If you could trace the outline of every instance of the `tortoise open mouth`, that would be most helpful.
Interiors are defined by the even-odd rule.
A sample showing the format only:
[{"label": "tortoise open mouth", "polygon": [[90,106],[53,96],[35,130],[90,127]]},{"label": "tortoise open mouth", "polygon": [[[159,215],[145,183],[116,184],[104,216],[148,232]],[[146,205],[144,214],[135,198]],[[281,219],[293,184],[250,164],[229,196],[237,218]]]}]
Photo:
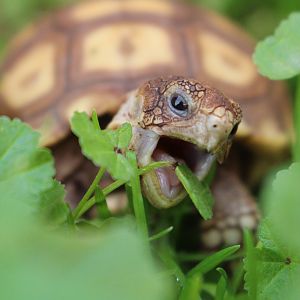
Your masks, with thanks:
[{"label": "tortoise open mouth", "polygon": [[156,175],[160,184],[161,190],[164,196],[170,199],[174,199],[182,193],[183,187],[180,182],[175,173],[176,163],[185,163],[194,173],[201,180],[206,176],[215,160],[215,156],[204,149],[200,149],[194,144],[178,139],[162,136],[159,140],[152,154],[152,161],[167,161],[172,163],[172,166],[161,168],[155,170]]}]

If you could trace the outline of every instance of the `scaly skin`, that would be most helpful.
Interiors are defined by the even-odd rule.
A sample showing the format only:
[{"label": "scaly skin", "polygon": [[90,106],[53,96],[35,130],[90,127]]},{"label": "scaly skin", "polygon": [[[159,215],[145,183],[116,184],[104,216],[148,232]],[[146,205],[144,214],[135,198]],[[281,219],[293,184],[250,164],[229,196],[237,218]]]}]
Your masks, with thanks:
[{"label": "scaly skin", "polygon": [[[232,140],[242,116],[240,106],[232,100],[227,98],[219,91],[204,83],[200,83],[195,80],[176,76],[154,79],[145,83],[135,92],[130,95],[127,101],[121,108],[110,124],[109,128],[115,128],[125,122],[130,122],[133,128],[133,136],[131,148],[136,151],[139,165],[144,166],[153,161],[155,156],[160,158],[155,160],[168,160],[175,163],[179,159],[171,156],[167,151],[159,149],[158,143],[161,137],[166,137],[194,144],[202,155],[202,162],[198,163],[195,172],[199,179],[203,179],[208,172],[215,158],[221,163],[226,157],[231,146]],[[176,182],[173,166],[166,170],[161,172],[154,171],[142,176],[144,194],[153,205],[159,208],[167,208],[175,205],[185,198],[185,191],[177,186],[174,191],[172,186],[167,191],[163,185]],[[182,148],[189,147],[187,143],[182,143]]]}]

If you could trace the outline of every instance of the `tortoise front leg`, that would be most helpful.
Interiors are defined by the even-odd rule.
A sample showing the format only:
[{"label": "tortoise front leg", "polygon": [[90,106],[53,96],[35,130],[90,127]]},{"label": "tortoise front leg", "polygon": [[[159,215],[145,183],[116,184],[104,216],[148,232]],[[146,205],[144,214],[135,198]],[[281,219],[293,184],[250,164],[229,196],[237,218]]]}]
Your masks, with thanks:
[{"label": "tortoise front leg", "polygon": [[214,210],[214,214],[212,219],[201,223],[201,239],[204,247],[209,249],[220,248],[220,246],[225,245],[240,244],[242,241],[242,232],[244,228],[248,228],[253,231],[256,230],[259,218],[258,208],[254,198],[250,193],[247,188],[233,170],[226,169],[221,167],[218,171],[212,185],[212,191],[215,199]]}]

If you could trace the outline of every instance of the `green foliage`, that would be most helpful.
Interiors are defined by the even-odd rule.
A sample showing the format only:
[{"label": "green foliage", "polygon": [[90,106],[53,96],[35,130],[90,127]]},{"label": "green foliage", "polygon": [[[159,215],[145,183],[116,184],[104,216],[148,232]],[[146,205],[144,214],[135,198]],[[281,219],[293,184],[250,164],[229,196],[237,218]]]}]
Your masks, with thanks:
[{"label": "green foliage", "polygon": [[69,3],[75,2],[77,0],[42,0],[44,1],[36,0],[0,0],[0,60],[8,49],[7,45],[10,41],[11,37],[18,33],[23,27],[28,25],[32,20],[36,20],[42,16],[47,14],[51,11],[55,9],[65,5]]},{"label": "green foliage", "polygon": [[199,293],[201,289],[202,278],[199,276],[194,276],[187,278],[185,281],[185,283],[181,291],[178,299],[181,300],[198,300],[199,298]]},{"label": "green foliage", "polygon": [[[257,45],[253,58],[259,69],[262,74],[272,79],[288,79],[300,74],[300,35],[299,31],[300,23],[300,12],[296,12],[291,14],[287,20],[282,21],[276,30],[273,36],[268,37]],[[296,140],[293,149],[293,155],[294,161],[300,161],[300,113],[299,115],[300,107],[300,77],[299,75],[297,86],[295,101],[295,122]]]},{"label": "green foliage", "polygon": [[[101,167],[103,168],[100,168],[95,178],[83,197],[79,204],[77,206],[73,213],[73,217],[76,222],[77,217],[78,218],[82,215],[82,211],[87,202],[93,194],[96,190],[97,191],[97,195],[95,197],[95,204],[100,204],[100,202],[105,201],[105,196],[103,191],[101,190],[100,189],[99,184],[101,179],[105,172],[105,168]],[[103,194],[101,198],[100,195],[100,194]]]},{"label": "green foliage", "polygon": [[161,238],[171,232],[174,228],[175,227],[171,226],[167,228],[154,235],[149,238],[149,241],[153,241]]},{"label": "green foliage", "polygon": [[206,6],[227,16],[231,19],[238,23],[256,38],[259,39],[263,38],[271,33],[278,22],[284,18],[293,11],[300,10],[300,2],[293,0],[263,0],[265,1],[257,0],[253,0],[249,1],[245,0],[188,0],[197,4]]},{"label": "green foliage", "polygon": [[[288,168],[290,169],[279,171],[273,184],[273,189],[267,202],[269,214],[268,212],[270,230],[275,234],[282,243],[282,248],[288,248],[290,253],[289,254],[300,259],[300,239],[291,239],[290,236],[297,236],[299,232],[300,224],[299,211],[300,213],[300,200],[299,202],[300,188],[299,182],[300,174],[300,163],[294,163]],[[289,231],[289,235],[285,234]]]},{"label": "green foliage", "polygon": [[245,275],[245,288],[248,292],[249,295],[251,299],[255,300],[257,297],[257,273],[256,269],[257,263],[257,258],[256,254],[257,250],[255,248],[254,244],[253,239],[250,232],[247,229],[244,233],[244,242],[246,249],[246,257],[244,260],[244,267],[246,272]]},{"label": "green foliage", "polygon": [[[44,192],[52,187],[52,177],[54,174],[53,160],[49,150],[38,148],[38,144],[39,134],[35,132],[28,126],[22,123],[18,120],[11,120],[5,117],[0,117],[0,218],[13,222],[22,221],[28,218],[41,204],[41,199]],[[7,210],[13,211],[15,217],[11,220],[6,214]]]},{"label": "green foliage", "polygon": [[[206,281],[214,269],[225,260],[232,259],[237,247],[227,248],[210,256],[206,253],[198,253],[195,267],[185,274],[186,265],[175,260],[176,255],[172,253],[176,239],[176,227],[163,212],[163,220],[158,220],[155,211],[153,221],[145,208],[140,189],[139,175],[169,163],[154,163],[141,169],[137,167],[135,155],[127,150],[131,137],[131,127],[127,124],[116,131],[101,130],[95,113],[90,121],[86,114],[77,114],[73,120],[73,130],[79,137],[84,154],[101,168],[91,186],[72,215],[68,206],[64,201],[65,192],[63,186],[53,179],[53,161],[48,150],[38,148],[38,135],[19,121],[0,117],[0,235],[1,239],[0,262],[1,299],[91,299],[201,299],[206,299],[202,291],[217,299],[300,299],[299,280],[300,276],[299,203],[300,164],[293,164],[290,169],[278,173],[272,189],[263,198],[267,214],[260,226],[257,246],[254,245],[253,238],[249,232],[245,233],[246,257],[244,261],[245,271],[245,287],[250,297],[242,293],[237,283],[233,293],[232,284],[223,269],[217,268],[221,276],[213,276],[213,282]],[[259,44],[254,57],[262,73],[274,79],[288,78],[299,74],[300,37],[298,32],[300,13],[294,13],[287,20],[282,22],[274,35]],[[244,1],[232,0],[204,0],[200,3],[213,7],[237,20],[261,38],[270,32],[276,22],[293,10],[300,7],[299,1],[289,0]],[[0,48],[8,37],[30,19],[34,18],[42,12],[65,4],[68,0],[43,1],[31,0],[2,0],[0,15]],[[175,169],[195,205],[205,219],[211,218],[213,201],[206,185],[197,181],[189,170],[181,166]],[[110,217],[105,197],[125,183],[130,191],[136,223]],[[294,161],[300,161],[300,80],[295,105],[296,142],[294,149]],[[158,269],[150,255],[149,246],[156,254],[157,246],[164,242],[165,249],[158,254],[164,265],[164,270]],[[106,168],[117,180],[103,190],[98,185]],[[90,221],[79,218],[96,203],[101,218]],[[146,238],[149,234],[157,233],[144,240],[133,230],[137,227]],[[151,223],[161,222],[163,226],[152,231]],[[84,223],[93,227],[94,231],[83,230]],[[176,280],[176,286],[169,283],[172,275]],[[80,236],[74,233],[73,229],[80,231]],[[49,233],[54,227],[58,233]],[[239,272],[235,267],[233,273]]]},{"label": "green foliage", "polygon": [[[258,236],[259,242],[255,249],[248,232],[245,237],[247,252],[245,263],[246,274],[245,279],[248,292],[251,299],[298,299],[300,295],[299,279],[300,275],[300,239],[298,238],[300,225],[299,217],[300,207],[299,197],[300,191],[299,181],[300,175],[300,163],[293,163],[289,169],[278,172],[272,188],[265,189],[264,198],[264,204],[266,208],[267,216],[261,223]],[[261,73],[273,79],[286,79],[300,74],[300,37],[299,33],[300,19],[300,13],[292,13],[289,18],[281,23],[275,32],[274,36],[269,37],[258,45],[255,52],[254,59]],[[293,151],[294,161],[300,161],[300,118],[299,114],[300,100],[300,83],[299,76],[295,104],[295,118],[296,140]]]},{"label": "green foliage", "polygon": [[[0,167],[1,171],[0,192],[0,231],[1,243],[6,246],[0,248],[0,277],[1,283],[0,299],[70,299],[74,300],[86,298],[93,299],[169,299],[171,292],[169,276],[162,275],[146,249],[147,245],[131,230],[132,226],[127,220],[110,223],[115,225],[102,230],[100,235],[87,232],[83,236],[67,231],[51,233],[48,225],[61,225],[66,223],[70,213],[67,205],[63,201],[65,193],[63,186],[52,179],[53,171],[53,160],[48,150],[38,148],[38,134],[19,121],[1,117],[0,122]],[[20,223],[16,221],[22,218],[29,221]]]},{"label": "green foliage", "polygon": [[[13,226],[0,226],[1,241],[7,246],[0,249],[0,264],[6,266],[0,270],[0,280],[5,286],[0,292],[1,299],[80,299],[88,295],[89,299],[171,299],[172,291],[169,274],[175,274],[180,281],[180,299],[197,299],[201,291],[201,279],[205,273],[214,268],[239,248],[236,246],[225,249],[206,258],[185,276],[175,261],[167,254],[169,250],[159,255],[171,273],[159,273],[157,267],[150,256],[149,245],[147,241],[148,233],[145,211],[140,185],[139,176],[154,169],[169,164],[163,162],[155,163],[138,170],[135,153],[127,150],[131,136],[131,126],[126,125],[115,131],[100,129],[95,118],[91,121],[86,114],[76,114],[73,120],[73,129],[81,138],[82,145],[92,158],[98,159],[90,142],[94,139],[97,146],[102,145],[105,153],[116,147],[122,151],[106,156],[112,161],[120,161],[117,155],[123,155],[130,167],[129,179],[119,179],[103,190],[98,186],[104,172],[103,166],[75,211],[79,211],[77,217],[73,218],[68,206],[64,201],[65,194],[64,187],[58,182],[52,179],[53,173],[53,160],[49,151],[38,147],[38,135],[27,126],[17,120],[12,121],[5,117],[0,118],[0,161],[1,175],[0,188],[1,194],[0,198],[1,212],[0,224],[7,224],[6,220],[13,220]],[[106,213],[107,226],[102,226],[100,221],[84,221],[99,231],[100,235],[87,232],[79,237],[72,230],[81,223],[76,218],[82,215],[85,206],[93,200],[93,204],[101,205],[109,193],[126,182],[130,188],[139,236],[133,230],[132,222],[117,220]],[[172,226],[151,237],[150,241],[161,239],[173,229]],[[31,221],[21,225],[14,220],[21,216]],[[220,296],[225,291],[222,278],[218,289]],[[20,192],[14,187],[19,185],[19,179],[25,183]],[[111,169],[118,176],[118,168]],[[55,234],[49,230],[56,228]],[[106,204],[103,209],[108,213]],[[68,229],[61,232],[60,228]],[[13,203],[12,207],[6,203]]]},{"label": "green foliage", "polygon": [[215,268],[227,258],[234,254],[240,247],[239,245],[235,245],[221,250],[209,256],[202,261],[193,268],[193,269],[186,275],[191,277],[198,274],[202,274],[203,275]]},{"label": "green foliage", "polygon": [[280,236],[278,236],[270,222],[266,219],[261,226],[259,237],[261,244],[259,247],[257,270],[257,298],[260,299],[298,299],[300,296],[299,279],[300,274],[299,251],[298,255],[294,255],[288,245],[284,245],[284,239]]},{"label": "green foliage", "polygon": [[176,169],[176,174],[184,187],[188,193],[195,206],[199,212],[202,217],[206,220],[211,219],[212,215],[213,198],[209,188],[205,182],[200,182],[193,172],[185,165],[179,165]]},{"label": "green foliage", "polygon": [[[203,277],[205,274],[212,270],[221,263],[236,252],[240,248],[239,244],[235,246],[232,246],[219,251],[207,257],[199,263],[187,273],[184,282],[183,287],[180,293],[179,298],[181,300],[199,299],[199,294],[201,290],[201,285]],[[224,298],[226,284],[227,278],[223,271],[220,271],[222,275],[226,279],[220,280],[219,284],[217,284],[217,295],[221,300],[223,296]],[[223,281],[225,280],[225,284]]]},{"label": "green foliage", "polygon": [[38,207],[36,213],[38,217],[42,217],[46,224],[59,225],[63,224],[67,222],[71,212],[69,207],[64,200],[66,192],[63,185],[61,185],[57,180],[53,180],[52,186],[47,190],[42,193],[40,199]]},{"label": "green foliage", "polygon": [[300,274],[300,240],[298,236],[300,225],[300,220],[299,216],[300,208],[299,196],[300,192],[299,180],[300,176],[300,163],[293,163],[289,169],[279,172],[273,184],[273,189],[268,195],[269,199],[267,199],[268,209],[268,214],[261,224],[259,232],[259,244],[255,250],[252,246],[248,246],[246,265],[246,277],[248,290],[252,299],[298,299],[300,296],[300,288],[298,283]]},{"label": "green foliage", "polygon": [[92,160],[95,165],[104,167],[115,179],[128,180],[132,176],[133,172],[131,165],[123,154],[123,153],[127,148],[131,139],[132,132],[130,124],[125,124],[115,131],[107,130],[103,130],[99,131],[94,125],[86,113],[80,113],[76,112],[71,121],[71,126],[72,130],[78,137],[83,152],[85,156]]},{"label": "green foliage", "polygon": [[171,289],[169,277],[161,274],[159,269],[147,252],[143,243],[134,232],[130,231],[124,222],[118,226],[111,226],[100,234],[85,234],[84,237],[73,234],[66,235],[56,234],[51,234],[44,228],[23,228],[16,232],[11,232],[3,227],[0,228],[1,242],[5,247],[0,248],[0,279],[1,283],[0,298],[14,300],[21,299],[25,300],[56,299],[75,300],[88,299],[104,299],[109,300],[122,299],[126,300],[143,299],[147,300],[170,299]]},{"label": "green foliage", "polygon": [[276,30],[274,34],[258,44],[254,56],[254,60],[262,74],[272,79],[285,79],[290,78],[300,73],[300,34],[299,30],[300,24],[300,13],[292,13],[287,20],[282,21],[278,28]]},{"label": "green foliage", "polygon": [[146,239],[148,236],[148,229],[146,217],[145,213],[144,202],[141,191],[140,181],[139,178],[137,162],[135,153],[128,150],[127,154],[130,165],[131,163],[132,174],[130,180],[130,182],[132,193],[131,192],[134,211],[136,218],[137,224],[140,234],[144,236]]}]

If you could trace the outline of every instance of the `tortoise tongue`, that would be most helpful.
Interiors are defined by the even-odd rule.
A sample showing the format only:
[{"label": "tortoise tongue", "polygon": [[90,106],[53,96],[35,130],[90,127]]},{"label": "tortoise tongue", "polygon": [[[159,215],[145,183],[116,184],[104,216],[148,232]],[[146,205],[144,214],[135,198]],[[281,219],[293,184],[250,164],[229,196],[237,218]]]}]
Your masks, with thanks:
[{"label": "tortoise tongue", "polygon": [[[173,198],[177,196],[181,191],[182,190],[182,186],[175,172],[175,166],[168,166],[170,167],[159,168],[155,170],[156,173],[159,180],[161,189],[165,196],[169,198]],[[159,149],[155,149],[152,156],[153,160],[158,161],[167,161],[173,163],[175,163],[183,160],[177,159],[176,159],[167,153]]]}]

